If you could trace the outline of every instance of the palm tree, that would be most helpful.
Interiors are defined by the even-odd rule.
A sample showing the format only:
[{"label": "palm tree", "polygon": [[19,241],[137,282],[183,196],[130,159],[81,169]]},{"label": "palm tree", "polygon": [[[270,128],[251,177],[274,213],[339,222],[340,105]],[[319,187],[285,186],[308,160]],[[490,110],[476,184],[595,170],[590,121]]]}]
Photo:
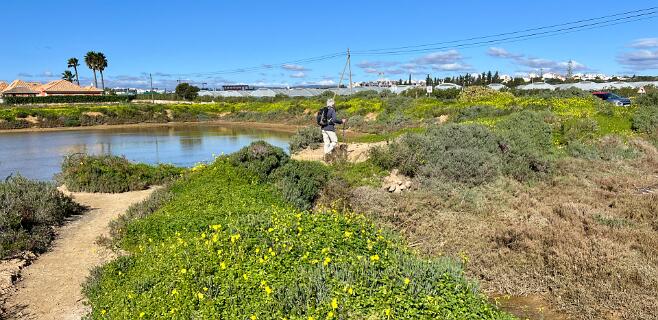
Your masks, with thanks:
[{"label": "palm tree", "polygon": [[69,70],[65,70],[62,74],[62,79],[71,82],[73,82],[74,78],[74,74]]},{"label": "palm tree", "polygon": [[101,52],[97,52],[96,55],[96,60],[97,64],[96,66],[100,73],[101,77],[102,88],[103,92],[105,91],[104,84],[104,79],[103,72],[108,65],[108,62],[106,56]]},{"label": "palm tree", "polygon": [[74,57],[68,59],[68,68],[74,68],[75,74],[75,79],[77,84],[80,85],[79,80],[77,68],[80,65],[78,59]]},{"label": "palm tree", "polygon": [[97,79],[96,75],[97,65],[97,61],[96,56],[97,58],[97,53],[93,51],[88,51],[84,58],[86,64],[88,68],[92,70],[94,75],[94,86],[97,87]]}]

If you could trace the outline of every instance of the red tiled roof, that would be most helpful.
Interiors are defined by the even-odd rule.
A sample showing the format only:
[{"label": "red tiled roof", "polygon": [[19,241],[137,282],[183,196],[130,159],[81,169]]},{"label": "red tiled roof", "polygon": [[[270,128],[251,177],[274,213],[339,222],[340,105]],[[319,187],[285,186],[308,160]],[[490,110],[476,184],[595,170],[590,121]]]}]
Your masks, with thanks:
[{"label": "red tiled roof", "polygon": [[47,93],[54,92],[64,92],[68,93],[75,92],[101,92],[101,90],[91,87],[92,88],[82,87],[77,85],[70,82],[66,80],[56,80],[40,86],[40,90]]},{"label": "red tiled roof", "polygon": [[[2,93],[39,93],[38,86],[39,85],[41,84],[36,83],[32,83],[26,82],[22,80],[14,80],[14,81],[4,88],[1,92]],[[17,91],[19,87],[21,92],[17,92]]]},{"label": "red tiled roof", "polygon": [[0,92],[2,92],[8,85],[8,83],[4,81],[0,81]]}]

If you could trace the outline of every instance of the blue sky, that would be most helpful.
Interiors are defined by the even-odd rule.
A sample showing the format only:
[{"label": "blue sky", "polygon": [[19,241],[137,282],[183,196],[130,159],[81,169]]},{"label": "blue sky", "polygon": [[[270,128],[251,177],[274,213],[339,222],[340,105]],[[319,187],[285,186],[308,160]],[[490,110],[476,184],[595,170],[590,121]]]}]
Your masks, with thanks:
[{"label": "blue sky", "polygon": [[[512,75],[540,70],[564,73],[566,61],[574,60],[577,71],[613,74],[658,74],[658,18],[536,39],[463,48],[447,48],[394,55],[368,55],[356,52],[374,49],[427,44],[522,30],[657,6],[656,0],[542,1],[430,1],[397,2],[375,1],[194,1],[52,1],[3,0],[1,22],[4,27],[0,60],[0,79],[10,81],[16,78],[44,81],[60,78],[69,57],[82,58],[88,50],[103,51],[110,61],[104,75],[109,86],[147,87],[148,72],[153,74],[155,87],[174,87],[177,79],[212,85],[223,83],[295,84],[336,83],[344,64],[344,57],[305,63],[293,63],[283,66],[283,62],[321,56],[342,51],[349,47],[353,50],[352,65],[355,81],[375,80],[382,71],[388,79],[408,78],[409,72],[422,79],[428,73],[439,77],[494,69]],[[83,65],[79,70],[82,83],[89,84],[93,73]],[[258,66],[257,70],[226,74],[216,72]]]}]

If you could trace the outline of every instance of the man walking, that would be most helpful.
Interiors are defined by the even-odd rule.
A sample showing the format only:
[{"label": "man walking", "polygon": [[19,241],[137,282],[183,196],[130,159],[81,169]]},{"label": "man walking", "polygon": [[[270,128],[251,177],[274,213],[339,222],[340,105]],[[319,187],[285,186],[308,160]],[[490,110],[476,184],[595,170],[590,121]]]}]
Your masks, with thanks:
[{"label": "man walking", "polygon": [[346,122],[346,119],[337,119],[337,116],[335,108],[335,103],[334,99],[328,99],[327,102],[326,107],[321,109],[318,115],[318,123],[321,127],[324,145],[324,157],[326,161],[328,155],[332,152],[336,145],[338,141],[336,133],[335,124],[342,124]]}]

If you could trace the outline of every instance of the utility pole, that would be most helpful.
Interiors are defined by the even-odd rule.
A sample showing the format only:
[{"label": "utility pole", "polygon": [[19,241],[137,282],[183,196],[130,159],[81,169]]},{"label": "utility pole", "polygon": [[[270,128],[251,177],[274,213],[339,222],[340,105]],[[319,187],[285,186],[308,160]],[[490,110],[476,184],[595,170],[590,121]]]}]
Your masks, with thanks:
[{"label": "utility pole", "polygon": [[153,74],[149,73],[150,81],[150,88],[152,101],[153,105],[155,103],[154,100],[153,83],[152,75]]},{"label": "utility pole", "polygon": [[571,80],[573,77],[573,61],[571,60],[569,60],[567,68],[567,80]]},{"label": "utility pole", "polygon": [[347,56],[349,73],[350,93],[351,95],[353,91],[353,89],[352,73],[351,68],[351,57],[350,50],[348,47],[347,52]]}]

